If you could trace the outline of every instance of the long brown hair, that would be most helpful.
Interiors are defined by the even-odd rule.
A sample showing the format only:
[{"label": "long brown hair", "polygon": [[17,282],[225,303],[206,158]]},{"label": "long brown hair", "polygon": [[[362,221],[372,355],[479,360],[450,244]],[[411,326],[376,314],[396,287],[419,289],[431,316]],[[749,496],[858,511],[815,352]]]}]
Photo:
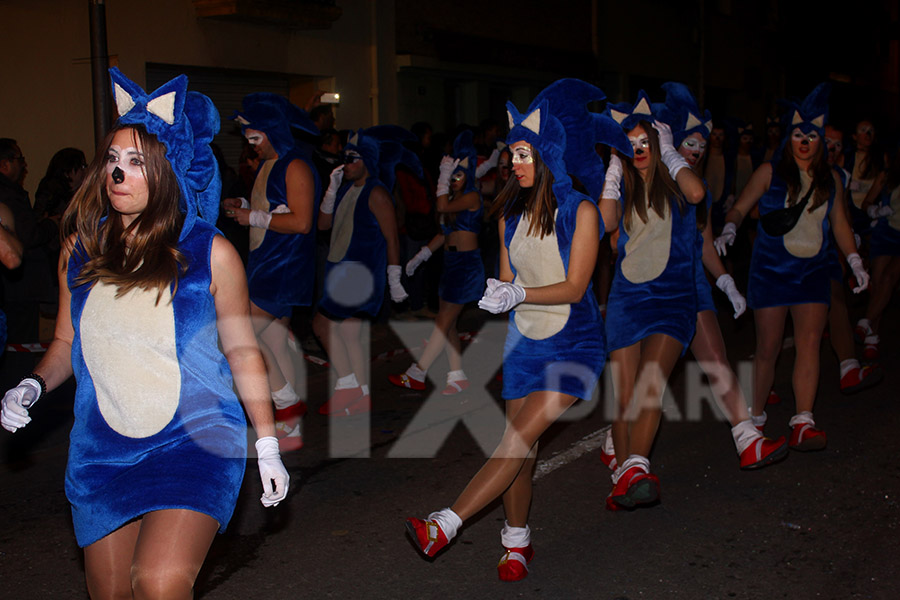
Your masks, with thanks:
[{"label": "long brown hair", "polygon": [[527,212],[530,220],[528,235],[537,235],[541,238],[554,233],[554,214],[557,207],[557,201],[552,189],[554,179],[551,171],[541,159],[537,150],[533,147],[532,152],[534,163],[534,180],[531,188],[521,188],[516,177],[511,175],[506,184],[497,197],[493,212],[498,212],[501,218],[505,219]]},{"label": "long brown hair", "polygon": [[[646,224],[648,217],[648,208],[652,208],[658,216],[664,219],[669,208],[669,197],[674,197],[681,212],[685,210],[686,202],[681,191],[661,161],[659,137],[656,131],[649,122],[641,120],[639,123],[648,137],[650,145],[650,164],[648,168],[646,179],[642,178],[633,163],[633,159],[625,157],[622,161],[623,167],[623,179],[625,187],[625,199],[623,213],[623,220],[626,230],[630,229],[634,213]],[[644,201],[645,196],[649,198],[649,202]]]},{"label": "long brown hair", "polygon": [[[811,159],[812,185],[814,192],[807,212],[811,212],[827,201],[834,189],[834,175],[825,155],[827,151],[824,138],[820,136],[820,142],[817,152]],[[775,167],[775,174],[786,182],[788,190],[788,206],[793,206],[798,202],[801,188],[800,169],[795,161],[790,133],[782,155]]]},{"label": "long brown hair", "polygon": [[[176,248],[184,218],[179,208],[180,190],[177,179],[167,159],[165,146],[140,125],[118,125],[108,133],[88,169],[84,181],[63,216],[60,231],[64,242],[74,233],[77,238],[73,253],[81,253],[84,261],[80,271],[75,278],[75,284],[92,286],[98,281],[117,286],[117,298],[135,288],[158,291],[157,303],[166,287],[173,286],[174,296],[180,274],[187,269],[187,258]],[[142,148],[144,159],[143,169],[148,185],[148,205],[127,228],[123,226],[121,215],[111,205],[107,191],[107,172],[108,150],[116,133],[122,129],[131,131],[135,146]]]}]

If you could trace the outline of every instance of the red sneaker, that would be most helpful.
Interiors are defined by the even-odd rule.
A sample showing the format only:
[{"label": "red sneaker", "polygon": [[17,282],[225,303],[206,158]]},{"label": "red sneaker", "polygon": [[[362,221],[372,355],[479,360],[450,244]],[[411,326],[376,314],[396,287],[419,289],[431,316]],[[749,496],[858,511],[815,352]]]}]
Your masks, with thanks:
[{"label": "red sneaker", "polygon": [[527,566],[531,561],[534,555],[533,547],[531,543],[527,547],[521,548],[506,548],[506,552],[501,558],[497,567],[500,580],[510,582],[519,581],[525,578],[528,574],[528,570]]},{"label": "red sneaker", "polygon": [[771,405],[780,404],[781,400],[780,396],[776,393],[774,389],[771,389],[768,396],[766,401],[767,405]]},{"label": "red sneaker", "polygon": [[858,343],[863,343],[866,337],[873,333],[870,326],[864,323],[862,318],[857,324],[854,329],[854,337]]},{"label": "red sneaker", "polygon": [[276,423],[277,422],[283,422],[289,425],[292,425],[298,423],[302,417],[306,415],[308,408],[305,402],[299,400],[297,403],[282,409],[276,409],[274,413]]},{"label": "red sneaker", "polygon": [[761,468],[779,461],[787,456],[787,443],[785,437],[781,436],[776,440],[760,437],[743,451],[740,456],[740,468],[744,470],[752,470]]},{"label": "red sneaker", "polygon": [[329,400],[318,409],[319,414],[326,415],[337,415],[346,416],[370,411],[371,400],[369,395],[364,395],[361,387],[336,390]]},{"label": "red sneaker", "polygon": [[421,391],[425,390],[425,383],[409,377],[405,372],[400,374],[392,374],[388,376],[389,381],[394,385],[400,387]]},{"label": "red sneaker", "polygon": [[284,422],[276,422],[275,431],[280,453],[284,453],[296,451],[303,447],[303,440],[301,432],[301,426],[299,422],[292,428],[287,427]]},{"label": "red sneaker", "polygon": [[827,437],[824,431],[816,428],[808,423],[798,423],[792,427],[791,435],[789,445],[791,449],[799,451],[813,451],[825,449],[827,442]]},{"label": "red sneaker", "polygon": [[840,389],[843,394],[852,394],[868,388],[880,383],[883,378],[883,369],[870,365],[852,369],[840,379]]},{"label": "red sneaker", "polygon": [[606,506],[608,510],[632,509],[642,505],[652,504],[660,498],[660,488],[658,476],[645,472],[641,466],[633,466],[620,475],[606,501]]},{"label": "red sneaker", "polygon": [[874,361],[878,359],[880,355],[878,345],[880,341],[877,336],[868,336],[866,339],[863,351],[863,358],[867,361]]},{"label": "red sneaker", "polygon": [[461,393],[469,387],[469,381],[466,379],[462,380],[458,380],[452,382],[448,381],[446,386],[444,390],[442,391],[442,395],[447,396],[455,395]]},{"label": "red sneaker", "polygon": [[407,532],[420,549],[423,554],[430,557],[434,557],[436,553],[446,546],[449,542],[443,531],[436,521],[428,521],[409,517],[406,521]]}]

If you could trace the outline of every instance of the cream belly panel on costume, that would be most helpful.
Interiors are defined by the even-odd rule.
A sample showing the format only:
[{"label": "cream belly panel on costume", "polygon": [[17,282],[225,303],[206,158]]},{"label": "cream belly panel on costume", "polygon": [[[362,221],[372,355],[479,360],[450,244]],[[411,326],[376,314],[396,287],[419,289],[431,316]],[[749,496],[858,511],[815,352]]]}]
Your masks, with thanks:
[{"label": "cream belly panel on costume", "polygon": [[[540,287],[562,282],[567,278],[555,233],[542,237],[527,235],[530,221],[523,215],[510,243],[509,255],[511,263],[516,265],[515,283],[524,287]],[[546,339],[562,331],[568,321],[571,310],[570,304],[548,305],[537,305],[523,302],[515,308],[515,323],[520,332],[528,338],[538,340]]]},{"label": "cream belly panel on costume", "polygon": [[[621,264],[621,270],[624,277],[631,283],[638,284],[653,280],[660,276],[664,271],[668,263],[671,248],[672,228],[672,220],[669,215],[665,218],[659,216],[653,209],[648,206],[647,214],[648,219],[645,224],[636,213],[632,215],[630,230],[626,230],[630,238],[625,245],[625,255]],[[667,211],[671,210],[667,205]]]},{"label": "cream belly panel on costume", "polygon": [[145,438],[160,432],[174,417],[179,404],[181,377],[176,347],[174,312],[169,289],[165,290],[157,306],[157,291],[134,289],[116,300],[116,286],[97,282],[86,299],[81,319],[81,341],[84,360],[93,382],[100,412],[107,423],[117,433],[130,438]]},{"label": "cream belly panel on costume", "polygon": [[[783,236],[783,241],[785,248],[790,254],[799,258],[809,258],[815,256],[821,249],[823,242],[822,220],[827,217],[828,203],[825,202],[810,213],[808,206],[803,210],[797,223],[790,231]],[[801,189],[798,197],[802,198],[807,192],[812,181],[808,174],[801,172]],[[789,206],[787,193],[785,199],[785,207]]]},{"label": "cream belly panel on costume", "polygon": [[364,186],[354,186],[348,189],[335,210],[330,246],[327,261],[337,263],[343,259],[349,247],[353,235],[354,217],[357,201]]},{"label": "cream belly panel on costume", "polygon": [[[268,212],[270,204],[266,194],[267,186],[269,175],[277,159],[271,159],[264,162],[257,175],[251,194],[250,206],[251,210],[260,210]],[[267,230],[257,227],[249,227],[249,251],[257,250],[262,243]]]},{"label": "cream belly panel on costume", "polygon": [[898,185],[892,192],[890,196],[890,205],[894,213],[888,218],[888,223],[890,227],[896,230],[900,230],[900,185]]}]

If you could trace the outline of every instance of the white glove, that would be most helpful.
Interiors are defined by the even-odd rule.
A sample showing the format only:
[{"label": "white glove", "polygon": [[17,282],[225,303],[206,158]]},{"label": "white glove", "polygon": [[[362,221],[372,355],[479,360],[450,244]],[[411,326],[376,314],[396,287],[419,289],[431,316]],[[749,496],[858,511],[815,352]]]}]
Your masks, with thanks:
[{"label": "white glove", "polygon": [[726,294],[734,309],[734,318],[736,319],[745,312],[747,305],[745,298],[738,290],[732,276],[728,274],[724,274],[716,280],[716,286]]},{"label": "white glove", "polygon": [[263,493],[261,497],[261,503],[266,507],[276,506],[286,497],[289,486],[290,477],[281,460],[277,438],[273,436],[267,436],[257,440],[255,444],[258,456],[257,461],[263,489]]},{"label": "white glove", "polygon": [[430,259],[432,255],[432,253],[428,246],[424,246],[407,262],[405,269],[407,276],[412,277],[418,266]]},{"label": "white glove", "polygon": [[881,206],[880,205],[877,215],[879,217],[889,217],[893,216],[894,212],[893,208],[890,205],[886,204]]},{"label": "white glove", "polygon": [[873,220],[878,219],[879,215],[879,206],[875,204],[870,204],[866,210],[868,217]]},{"label": "white glove", "polygon": [[736,237],[736,224],[730,222],[725,224],[725,225],[720,236],[716,237],[713,243],[719,255],[724,257],[727,253],[727,246],[731,246],[733,244]]},{"label": "white glove", "polygon": [[41,385],[35,379],[27,378],[21,381],[18,386],[6,392],[0,404],[0,423],[2,427],[13,433],[18,429],[27,425],[31,420],[28,414],[28,410],[40,398],[42,391]]},{"label": "white glove", "polygon": [[848,265],[849,265],[857,281],[858,285],[852,291],[857,294],[867,289],[869,282],[869,275],[866,271],[863,266],[862,260],[858,253],[855,252],[850,254],[846,257]]},{"label": "white glove", "polygon": [[387,278],[392,301],[396,303],[402,302],[409,297],[408,296],[400,281],[402,272],[401,265],[387,265]]},{"label": "white glove", "polygon": [[449,195],[450,177],[459,164],[459,159],[454,159],[448,155],[445,155],[442,159],[439,168],[439,175],[436,187],[436,196]]},{"label": "white glove", "polygon": [[861,237],[856,233],[853,234],[856,248],[860,248],[862,241]]},{"label": "white glove", "polygon": [[240,208],[245,209],[250,209],[251,207],[250,203],[247,199],[243,197],[241,197],[237,198],[241,201],[241,205]]},{"label": "white glove", "polygon": [[510,310],[525,300],[526,294],[523,287],[514,283],[502,282],[495,279],[487,279],[487,288],[484,295],[478,304],[479,308],[495,314],[506,312]]},{"label": "white glove", "polygon": [[273,215],[266,211],[260,210],[251,210],[249,217],[249,222],[250,226],[268,230]]},{"label": "white glove", "polygon": [[338,191],[341,185],[343,177],[343,171],[344,165],[340,164],[330,173],[330,182],[320,205],[320,211],[325,214],[332,214],[334,211],[334,207]]},{"label": "white glove", "polygon": [[499,160],[500,150],[495,148],[486,161],[477,166],[475,174],[476,179],[480,179],[492,169],[496,167]]},{"label": "white glove", "polygon": [[661,160],[668,169],[672,179],[675,180],[678,172],[683,168],[689,168],[687,161],[678,152],[674,147],[671,129],[667,124],[660,121],[653,121],[653,127],[658,131],[660,144]]},{"label": "white glove", "polygon": [[617,155],[613,154],[610,158],[606,173],[601,196],[605,198],[618,200],[621,195],[620,187],[623,173],[621,160]]}]

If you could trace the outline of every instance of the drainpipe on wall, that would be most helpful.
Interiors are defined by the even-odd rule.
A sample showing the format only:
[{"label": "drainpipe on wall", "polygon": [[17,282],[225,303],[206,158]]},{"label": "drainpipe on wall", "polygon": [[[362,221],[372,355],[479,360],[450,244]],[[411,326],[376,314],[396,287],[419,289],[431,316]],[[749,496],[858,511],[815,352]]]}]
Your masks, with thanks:
[{"label": "drainpipe on wall", "polygon": [[91,60],[91,70],[93,103],[95,147],[99,146],[110,128],[110,96],[108,66],[109,66],[106,29],[105,6],[104,0],[89,0],[89,5]]}]

